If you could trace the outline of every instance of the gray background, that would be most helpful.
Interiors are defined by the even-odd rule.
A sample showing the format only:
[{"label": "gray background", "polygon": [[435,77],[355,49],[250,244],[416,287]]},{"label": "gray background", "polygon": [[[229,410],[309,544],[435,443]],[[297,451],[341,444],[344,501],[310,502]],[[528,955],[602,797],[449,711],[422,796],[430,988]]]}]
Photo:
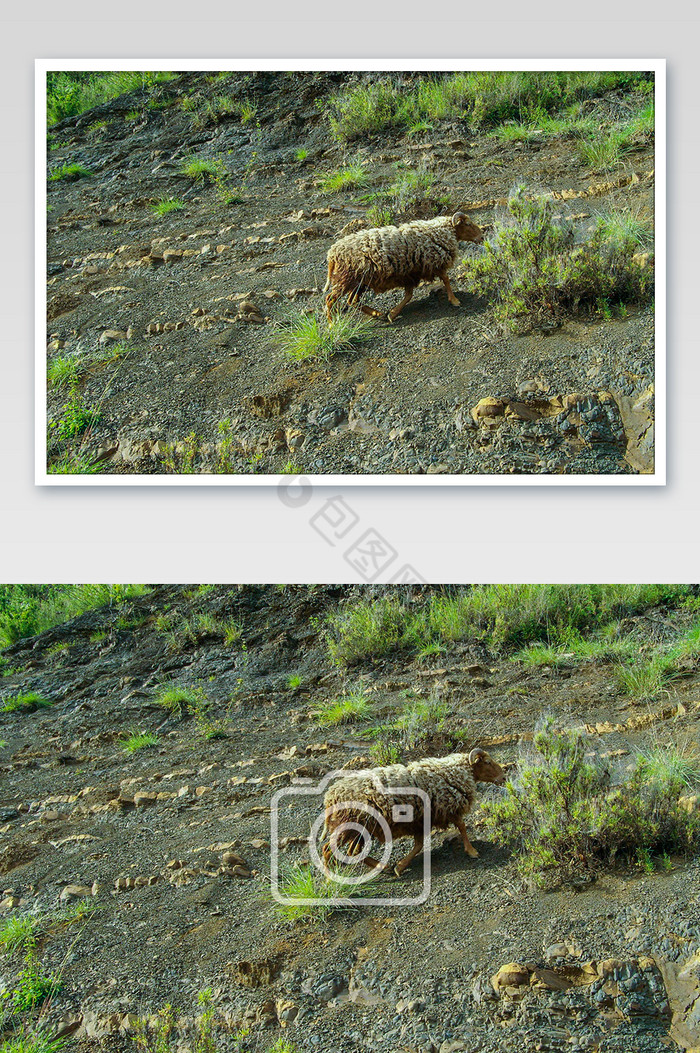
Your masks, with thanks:
[{"label": "gray background", "polygon": [[[372,527],[398,552],[379,580],[389,580],[405,563],[432,581],[567,581],[697,580],[700,561],[697,539],[700,507],[699,465],[698,220],[700,198],[697,64],[698,20],[684,17],[691,5],[609,2],[583,5],[502,3],[484,9],[499,19],[465,18],[472,5],[340,4],[265,4],[265,22],[249,19],[263,9],[232,3],[151,3],[34,5],[35,21],[3,19],[0,105],[3,125],[0,264],[2,280],[0,419],[0,581],[322,581],[363,580],[342,557],[345,548]],[[358,524],[342,541],[325,542],[308,522],[340,488],[315,488],[296,509],[282,502],[275,487],[34,487],[33,120],[34,57],[173,57],[468,58],[655,57],[668,59],[668,300],[667,329],[668,483],[667,487],[350,487],[344,493]]]}]

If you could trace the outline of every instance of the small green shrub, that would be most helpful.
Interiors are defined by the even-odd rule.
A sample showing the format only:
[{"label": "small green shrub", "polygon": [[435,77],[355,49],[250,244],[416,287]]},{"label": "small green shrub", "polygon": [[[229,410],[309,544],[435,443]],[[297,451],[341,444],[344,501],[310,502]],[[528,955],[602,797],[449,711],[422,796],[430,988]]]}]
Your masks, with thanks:
[{"label": "small green shrub", "polygon": [[207,180],[216,181],[225,177],[227,173],[223,162],[220,158],[210,159],[197,158],[191,156],[184,161],[181,169],[182,173],[195,182],[202,182]]},{"label": "small green shrub", "polygon": [[93,173],[83,166],[77,163],[65,164],[51,171],[49,177],[49,181],[57,181],[61,180],[70,182],[76,181],[82,178],[90,178]]},{"label": "small green shrub", "polygon": [[157,201],[152,203],[150,207],[157,215],[162,216],[171,212],[184,209],[185,205],[179,198],[162,198]]},{"label": "small green shrub", "polygon": [[327,877],[314,868],[307,865],[287,864],[281,868],[279,877],[278,890],[287,902],[276,902],[276,912],[287,920],[295,921],[311,917],[324,919],[334,910],[345,907],[352,907],[352,898],[376,895],[376,882],[370,881],[354,884],[343,881],[341,875],[336,879]]},{"label": "small green shrub", "polygon": [[101,411],[98,405],[86,405],[83,394],[74,389],[71,394],[68,402],[63,405],[61,414],[59,418],[50,422],[49,427],[55,430],[60,441],[69,442],[97,424],[101,418]]},{"label": "small green shrub", "polygon": [[69,387],[73,387],[78,381],[80,374],[79,362],[76,356],[57,356],[50,361],[47,366],[47,382],[55,388]]},{"label": "small green shrub", "polygon": [[29,915],[10,917],[0,928],[0,945],[6,953],[11,954],[18,950],[26,952],[34,947],[38,932],[41,927],[40,918]]},{"label": "small green shrub", "polygon": [[529,193],[522,185],[509,197],[507,218],[496,222],[494,235],[480,255],[465,257],[460,273],[476,294],[495,301],[494,316],[515,330],[527,319],[537,321],[556,319],[565,313],[599,313],[603,304],[648,302],[654,294],[653,269],[632,259],[638,247],[630,241],[617,239],[604,224],[598,223],[585,244],[577,244],[573,222],[555,215],[553,202],[550,198]]},{"label": "small green shrub", "polygon": [[486,828],[497,842],[513,850],[520,870],[544,884],[590,873],[619,856],[630,861],[644,859],[644,854],[664,851],[689,852],[700,846],[700,817],[683,809],[678,800],[687,791],[689,774],[697,781],[697,767],[670,747],[649,757],[640,754],[627,780],[613,786],[608,769],[596,756],[591,739],[580,729],[560,730],[550,717],[533,736],[534,756],[520,763],[516,777],[507,783],[505,797],[481,804]]},{"label": "small green shrub", "polygon": [[53,703],[49,700],[32,691],[20,694],[6,700],[0,707],[0,711],[5,712],[18,712],[16,711],[31,713],[41,708],[49,708]]},{"label": "small green shrub", "polygon": [[145,732],[133,731],[119,741],[123,751],[131,754],[146,749],[153,748],[159,744],[159,739],[157,734],[152,732]]},{"label": "small green shrub", "polygon": [[329,174],[320,179],[319,187],[323,193],[333,193],[352,188],[359,188],[366,187],[369,181],[366,170],[359,161]]},{"label": "small green shrub", "polygon": [[297,674],[291,674],[287,680],[287,686],[289,690],[294,690],[300,687],[302,683],[302,677]]},{"label": "small green shrub", "polygon": [[157,705],[178,716],[183,717],[195,714],[207,701],[203,687],[187,687],[176,684],[162,691],[155,699]]},{"label": "small green shrub", "polygon": [[61,986],[61,979],[57,973],[45,973],[34,952],[30,948],[25,958],[25,968],[20,972],[17,985],[10,995],[10,1003],[14,1011],[19,1013],[30,1010],[42,1004],[59,990]]},{"label": "small green shrub", "polygon": [[308,154],[308,150],[304,148],[298,148],[295,152],[295,158],[299,161],[303,161],[307,158]]},{"label": "small green shrub", "polygon": [[327,727],[364,720],[368,719],[371,709],[371,704],[365,692],[361,688],[335,699],[329,700],[321,705],[314,713],[315,719],[321,727]]},{"label": "small green shrub", "polygon": [[354,351],[364,342],[370,338],[372,327],[367,318],[357,312],[335,315],[332,324],[323,323],[314,315],[309,315],[301,311],[292,314],[284,321],[279,324],[273,338],[276,345],[286,357],[298,363],[308,360],[328,362],[333,354]]}]

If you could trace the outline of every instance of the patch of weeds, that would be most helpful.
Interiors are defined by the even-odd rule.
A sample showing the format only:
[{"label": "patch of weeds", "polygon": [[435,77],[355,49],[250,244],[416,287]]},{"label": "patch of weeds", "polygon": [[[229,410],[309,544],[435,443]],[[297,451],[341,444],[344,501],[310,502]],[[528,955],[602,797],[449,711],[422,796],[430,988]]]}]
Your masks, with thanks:
[{"label": "patch of weeds", "polygon": [[302,685],[302,677],[298,674],[291,674],[287,680],[287,688],[290,690],[295,690]]},{"label": "patch of weeds", "polygon": [[377,228],[393,224],[394,218],[393,212],[387,208],[383,208],[378,205],[372,205],[367,211],[366,216],[368,222],[372,228]]},{"label": "patch of weeds", "polygon": [[49,422],[49,428],[54,429],[60,442],[69,442],[84,433],[98,423],[101,418],[101,411],[98,405],[86,405],[84,397],[79,391],[72,389],[68,402],[63,405],[61,415],[55,420]]},{"label": "patch of weeds", "polygon": [[322,727],[336,726],[340,724],[351,723],[368,719],[371,712],[371,704],[366,693],[361,687],[337,698],[325,702],[314,711],[314,716],[318,724]]},{"label": "patch of weeds", "polygon": [[292,314],[285,320],[279,323],[273,337],[274,342],[287,358],[298,363],[308,360],[326,362],[335,354],[354,351],[371,336],[373,329],[367,318],[355,312],[336,315],[330,325],[314,316],[299,311]]},{"label": "patch of weeds", "polygon": [[519,652],[514,657],[520,659],[526,667],[533,667],[548,666],[555,667],[567,663],[568,656],[552,646],[539,643],[533,643],[526,648]]},{"label": "patch of weeds", "polygon": [[251,100],[247,99],[240,103],[238,108],[240,113],[241,121],[244,124],[248,124],[255,120],[257,116],[257,106]]},{"label": "patch of weeds", "polygon": [[613,209],[598,216],[598,226],[606,240],[621,244],[635,245],[637,251],[653,249],[654,245],[654,227],[653,218],[642,214],[639,210],[627,209]]},{"label": "patch of weeds", "polygon": [[304,148],[298,148],[295,152],[295,157],[297,161],[304,161],[308,156],[308,150]]},{"label": "patch of weeds", "polygon": [[[165,1004],[154,1017],[142,1017],[137,1020],[133,1040],[140,1053],[174,1053],[181,1045],[179,1031],[180,1025],[177,1018],[182,1015],[169,1004]],[[195,1053],[215,1053],[220,1047],[215,1033],[216,1016],[211,989],[207,988],[199,992],[197,998],[197,1012],[190,1027],[188,1047]],[[236,1053],[249,1032],[248,1028],[241,1028],[234,1034],[226,1030],[226,1043]]]},{"label": "patch of weeds", "polygon": [[0,1053],[56,1053],[65,1047],[66,1038],[53,1038],[51,1029],[44,1029],[40,1027],[32,1027],[26,1028],[22,1026],[9,1037],[0,1042]]},{"label": "patch of weeds", "polygon": [[47,366],[47,382],[55,388],[72,387],[78,382],[81,372],[77,356],[57,356],[50,360]]},{"label": "patch of weeds", "polygon": [[19,950],[26,953],[34,947],[38,932],[41,927],[41,922],[39,917],[28,915],[10,917],[0,928],[0,945],[6,953],[11,954]]},{"label": "patch of weeds", "polygon": [[507,783],[505,797],[481,803],[486,828],[498,843],[514,851],[519,869],[542,886],[592,873],[606,862],[613,862],[618,856],[634,862],[661,851],[692,852],[700,843],[700,816],[686,811],[678,801],[688,787],[679,774],[679,751],[669,748],[659,755],[660,764],[640,755],[626,781],[612,786],[609,771],[596,754],[592,740],[580,729],[559,729],[552,718],[547,718],[533,738],[534,754],[520,763],[516,777]]},{"label": "patch of weeds", "polygon": [[[330,879],[316,869],[307,865],[289,864],[280,869],[278,889],[285,902],[275,902],[276,912],[287,920],[296,921],[308,918],[325,919],[332,911],[342,907],[353,907],[352,899],[356,897],[372,896],[376,889],[376,882],[366,882],[359,884],[351,884],[344,881],[340,876],[336,879]],[[330,902],[338,899],[338,903]]]},{"label": "patch of weeds", "polygon": [[176,684],[163,690],[155,699],[156,704],[162,707],[172,714],[181,718],[192,715],[208,701],[202,687],[189,687]]},{"label": "patch of weeds", "polygon": [[153,212],[160,216],[166,215],[171,212],[181,210],[185,208],[184,204],[179,198],[160,198],[157,202],[153,202],[150,206]]},{"label": "patch of weeds", "polygon": [[87,132],[92,135],[99,134],[105,130],[108,126],[108,122],[105,120],[99,120],[91,123],[87,128]]},{"label": "patch of weeds", "polygon": [[77,163],[63,165],[58,168],[52,170],[49,174],[49,181],[60,181],[73,182],[83,178],[90,178],[93,174],[90,170]]},{"label": "patch of weeds", "polygon": [[391,727],[399,733],[401,741],[404,747],[409,750],[415,749],[421,742],[445,732],[450,711],[450,705],[439,697],[436,691],[427,698],[409,698],[405,706]]},{"label": "patch of weeds", "polygon": [[389,740],[386,736],[386,732],[383,732],[380,738],[372,744],[369,751],[371,759],[376,765],[385,766],[400,763],[401,759],[401,754],[397,745]]},{"label": "patch of weeds", "polygon": [[666,688],[679,674],[676,664],[679,655],[676,651],[656,652],[647,660],[633,666],[620,666],[616,671],[616,679],[619,687],[627,695],[642,700],[652,700],[657,698],[665,692]]},{"label": "patch of weeds", "polygon": [[425,164],[417,168],[401,171],[394,183],[384,193],[391,199],[395,212],[403,213],[409,211],[431,195],[434,189],[435,177]]},{"label": "patch of weeds", "polygon": [[106,631],[103,630],[92,633],[89,638],[90,642],[94,644],[99,644],[103,642],[107,638],[108,634]]},{"label": "patch of weeds", "polygon": [[123,751],[131,754],[146,749],[153,748],[159,744],[159,739],[157,734],[152,732],[142,732],[134,730],[120,740],[120,745]]},{"label": "patch of weeds", "polygon": [[232,618],[225,621],[219,622],[217,627],[218,631],[223,631],[224,644],[231,645],[236,643],[241,639],[244,627],[242,623]]},{"label": "patch of weeds", "polygon": [[106,469],[106,462],[95,462],[91,456],[79,449],[72,449],[63,452],[47,466],[47,474],[72,475],[98,474]]},{"label": "patch of weeds", "polygon": [[219,158],[213,159],[197,158],[191,155],[182,163],[181,173],[196,182],[211,181],[217,181],[225,177],[227,173],[223,161]]},{"label": "patch of weeds", "polygon": [[10,993],[9,1000],[13,1010],[18,1013],[31,1010],[42,1004],[59,990],[61,986],[60,976],[56,973],[45,973],[32,948],[27,953],[25,959],[25,968],[20,972],[16,988]]},{"label": "patch of weeds", "polygon": [[654,288],[653,269],[632,259],[637,248],[633,243],[616,240],[602,223],[595,225],[586,243],[578,244],[573,222],[555,214],[555,204],[549,197],[528,192],[524,186],[519,186],[510,196],[505,217],[496,221],[494,234],[480,255],[464,257],[460,273],[476,294],[489,298],[494,304],[494,316],[515,331],[528,319],[530,323],[556,319],[567,313],[597,313],[602,303],[644,303],[651,300]]},{"label": "patch of weeds", "polygon": [[304,473],[304,468],[300,463],[289,460],[279,470],[280,474],[297,476]]},{"label": "patch of weeds", "polygon": [[442,654],[447,651],[447,647],[435,641],[431,641],[420,648],[416,657],[419,662],[423,662],[427,659],[436,655]]},{"label": "patch of weeds", "polygon": [[288,1040],[283,1038],[278,1038],[276,1042],[268,1049],[268,1053],[300,1053],[299,1048]]},{"label": "patch of weeds", "polygon": [[325,193],[333,193],[353,188],[363,188],[368,186],[369,181],[366,170],[362,163],[356,162],[334,172],[329,173],[319,180],[319,189]]},{"label": "patch of weeds", "polygon": [[35,692],[31,691],[30,692],[22,693],[10,698],[6,699],[0,707],[0,712],[21,712],[32,713],[41,708],[50,708],[54,703]]}]

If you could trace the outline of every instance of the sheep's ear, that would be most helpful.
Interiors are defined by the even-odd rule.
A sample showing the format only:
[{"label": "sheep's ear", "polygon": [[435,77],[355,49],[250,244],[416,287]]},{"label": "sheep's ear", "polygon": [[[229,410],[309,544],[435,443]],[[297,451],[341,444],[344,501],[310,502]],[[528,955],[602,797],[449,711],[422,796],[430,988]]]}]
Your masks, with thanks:
[{"label": "sheep's ear", "polygon": [[479,748],[474,748],[471,752],[469,756],[469,763],[472,764],[476,763],[478,760],[486,756],[485,751]]},{"label": "sheep's ear", "polygon": [[453,215],[452,220],[452,225],[455,227],[463,220],[467,219],[467,217],[464,213],[458,212]]}]

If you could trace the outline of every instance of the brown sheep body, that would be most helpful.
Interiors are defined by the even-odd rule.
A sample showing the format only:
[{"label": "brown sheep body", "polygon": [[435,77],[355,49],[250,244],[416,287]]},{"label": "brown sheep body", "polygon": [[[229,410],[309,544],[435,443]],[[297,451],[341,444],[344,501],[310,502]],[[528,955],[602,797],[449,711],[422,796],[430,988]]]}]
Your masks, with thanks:
[{"label": "brown sheep body", "polygon": [[[396,864],[395,872],[400,876],[423,847],[424,833],[424,804],[420,795],[411,795],[410,788],[415,787],[423,791],[430,800],[430,828],[443,830],[454,824],[460,833],[465,852],[472,856],[479,855],[469,840],[463,818],[470,812],[476,800],[476,782],[481,781],[502,784],[505,780],[503,769],[482,749],[473,749],[470,754],[457,753],[441,758],[425,758],[405,764],[398,764],[349,773],[331,785],[324,797],[325,821],[323,837],[327,842],[323,850],[324,858],[328,861],[335,846],[350,845],[350,855],[364,839],[357,827],[363,828],[369,837],[383,843],[387,840],[385,826],[367,810],[366,806],[380,814],[393,839],[411,835],[415,840],[410,853]],[[412,808],[412,820],[395,820],[396,808],[405,809],[406,805]],[[367,857],[361,860],[368,866],[379,867],[377,860]]]},{"label": "brown sheep body", "polygon": [[397,226],[388,226],[358,231],[341,238],[328,251],[328,277],[324,291],[328,292],[326,299],[326,313],[330,322],[332,307],[341,296],[348,296],[348,304],[358,304],[363,312],[374,317],[385,317],[380,312],[358,303],[365,290],[380,293],[396,288],[404,288],[404,299],[385,316],[392,322],[410,300],[416,287],[423,281],[443,280],[450,304],[460,305],[449,283],[448,271],[455,262],[460,241],[483,242],[483,232],[465,213],[457,213],[451,217],[440,217],[429,220],[417,220]]}]

